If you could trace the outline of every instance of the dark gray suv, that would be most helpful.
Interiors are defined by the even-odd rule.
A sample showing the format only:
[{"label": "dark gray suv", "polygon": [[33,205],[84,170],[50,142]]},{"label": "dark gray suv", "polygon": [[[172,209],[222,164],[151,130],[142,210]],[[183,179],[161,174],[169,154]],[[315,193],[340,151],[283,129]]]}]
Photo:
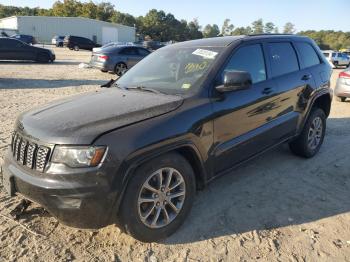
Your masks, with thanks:
[{"label": "dark gray suv", "polygon": [[114,87],[54,102],[46,106],[21,114],[16,121],[11,143],[3,168],[3,184],[10,195],[19,194],[42,205],[62,222],[75,227],[94,228],[116,223],[124,230],[141,241],[155,241],[170,235],[183,223],[191,208],[196,190],[202,188],[215,177],[228,173],[236,166],[279,144],[286,142],[294,154],[307,158],[313,157],[320,150],[326,131],[326,120],[330,112],[332,93],[330,86],[331,68],[314,42],[306,37],[287,35],[254,35],[205,39],[179,43],[159,49],[142,60],[119,79]]}]

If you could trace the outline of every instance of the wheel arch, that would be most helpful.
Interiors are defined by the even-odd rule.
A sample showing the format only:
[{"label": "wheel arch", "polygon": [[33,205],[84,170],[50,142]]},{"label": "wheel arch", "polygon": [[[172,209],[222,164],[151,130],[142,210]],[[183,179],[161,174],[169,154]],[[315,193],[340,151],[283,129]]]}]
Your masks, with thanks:
[{"label": "wheel arch", "polygon": [[205,187],[207,180],[207,173],[202,159],[200,155],[199,151],[195,145],[191,143],[185,143],[187,144],[176,145],[160,149],[155,149],[146,153],[143,152],[142,155],[134,157],[130,160],[127,160],[128,164],[124,163],[120,169],[120,173],[124,173],[125,174],[122,181],[122,187],[119,195],[117,200],[116,207],[119,213],[119,208],[122,201],[125,195],[125,192],[134,173],[140,165],[157,157],[164,154],[171,153],[176,153],[180,155],[186,159],[194,171],[197,190],[202,189]]},{"label": "wheel arch", "polygon": [[331,107],[331,103],[332,99],[330,94],[328,93],[324,94],[322,94],[315,98],[315,99],[312,105],[312,108],[317,107],[323,110],[327,117],[329,116]]},{"label": "wheel arch", "polygon": [[332,97],[332,93],[330,89],[328,88],[313,95],[309,102],[301,120],[298,125],[297,134],[300,134],[312,110],[316,107],[322,109],[325,113],[327,118],[329,116],[331,108]]}]

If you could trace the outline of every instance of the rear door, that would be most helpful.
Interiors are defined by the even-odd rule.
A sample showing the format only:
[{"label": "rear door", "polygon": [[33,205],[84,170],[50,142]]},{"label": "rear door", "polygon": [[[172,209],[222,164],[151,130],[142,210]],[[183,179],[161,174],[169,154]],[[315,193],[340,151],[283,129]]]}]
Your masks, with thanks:
[{"label": "rear door", "polygon": [[127,65],[128,68],[130,68],[132,67],[141,60],[138,52],[136,47],[126,47],[122,50],[121,50],[119,54],[123,56],[123,61],[125,61]]},{"label": "rear door", "polygon": [[278,104],[280,115],[279,117],[284,119],[286,121],[285,128],[281,135],[293,135],[296,133],[298,124],[301,119],[301,114],[305,108],[307,100],[306,97],[309,96],[315,85],[314,79],[312,73],[309,68],[301,68],[296,48],[291,41],[285,40],[286,41],[272,42],[268,42],[267,45],[272,76],[278,86]]},{"label": "rear door", "polygon": [[[301,101],[303,101],[307,98],[309,93],[311,90],[310,88],[314,89],[318,87],[322,87],[323,86],[328,85],[329,80],[328,75],[329,75],[328,71],[328,67],[324,67],[324,65],[318,53],[315,48],[311,43],[299,41],[294,43],[296,47],[300,58],[301,69],[308,74],[311,74],[313,81],[308,81],[307,84],[308,86],[306,87],[302,96],[303,100],[300,100],[299,104],[302,105]],[[299,108],[302,109],[306,104]]]},{"label": "rear door", "polygon": [[143,58],[150,54],[150,51],[146,50],[148,49],[141,48],[137,48],[138,54],[138,61],[142,60]]}]

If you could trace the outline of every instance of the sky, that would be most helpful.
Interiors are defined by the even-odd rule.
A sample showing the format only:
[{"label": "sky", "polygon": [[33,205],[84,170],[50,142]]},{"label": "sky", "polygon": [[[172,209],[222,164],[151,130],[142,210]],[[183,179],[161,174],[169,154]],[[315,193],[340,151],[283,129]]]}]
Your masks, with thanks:
[{"label": "sky", "polygon": [[[255,20],[261,18],[266,22],[272,22],[282,30],[283,26],[286,22],[292,22],[298,31],[307,30],[335,30],[350,31],[350,0],[214,0],[156,0],[104,0],[111,2],[118,11],[129,13],[135,16],[145,15],[151,9],[165,10],[165,12],[174,14],[177,19],[185,19],[189,21],[197,18],[203,27],[207,24],[218,24],[220,28],[225,18],[231,19],[231,23],[236,27],[249,25]],[[0,0],[0,4],[9,5],[49,8],[56,0]],[[93,2],[97,3],[102,2],[99,0]]]}]

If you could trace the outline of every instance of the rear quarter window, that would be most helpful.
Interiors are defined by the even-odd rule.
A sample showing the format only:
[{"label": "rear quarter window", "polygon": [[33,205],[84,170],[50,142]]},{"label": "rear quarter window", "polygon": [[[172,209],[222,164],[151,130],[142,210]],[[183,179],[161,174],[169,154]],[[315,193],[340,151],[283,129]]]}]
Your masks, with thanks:
[{"label": "rear quarter window", "polygon": [[296,45],[297,48],[301,56],[302,62],[303,62],[302,67],[305,68],[310,67],[315,65],[320,64],[320,60],[316,52],[312,46],[308,43],[297,42]]},{"label": "rear quarter window", "polygon": [[291,43],[289,42],[281,42],[277,43],[269,43],[268,45],[271,63],[272,71],[272,76],[275,77],[294,72],[299,70],[299,66],[297,56],[295,51]]}]

